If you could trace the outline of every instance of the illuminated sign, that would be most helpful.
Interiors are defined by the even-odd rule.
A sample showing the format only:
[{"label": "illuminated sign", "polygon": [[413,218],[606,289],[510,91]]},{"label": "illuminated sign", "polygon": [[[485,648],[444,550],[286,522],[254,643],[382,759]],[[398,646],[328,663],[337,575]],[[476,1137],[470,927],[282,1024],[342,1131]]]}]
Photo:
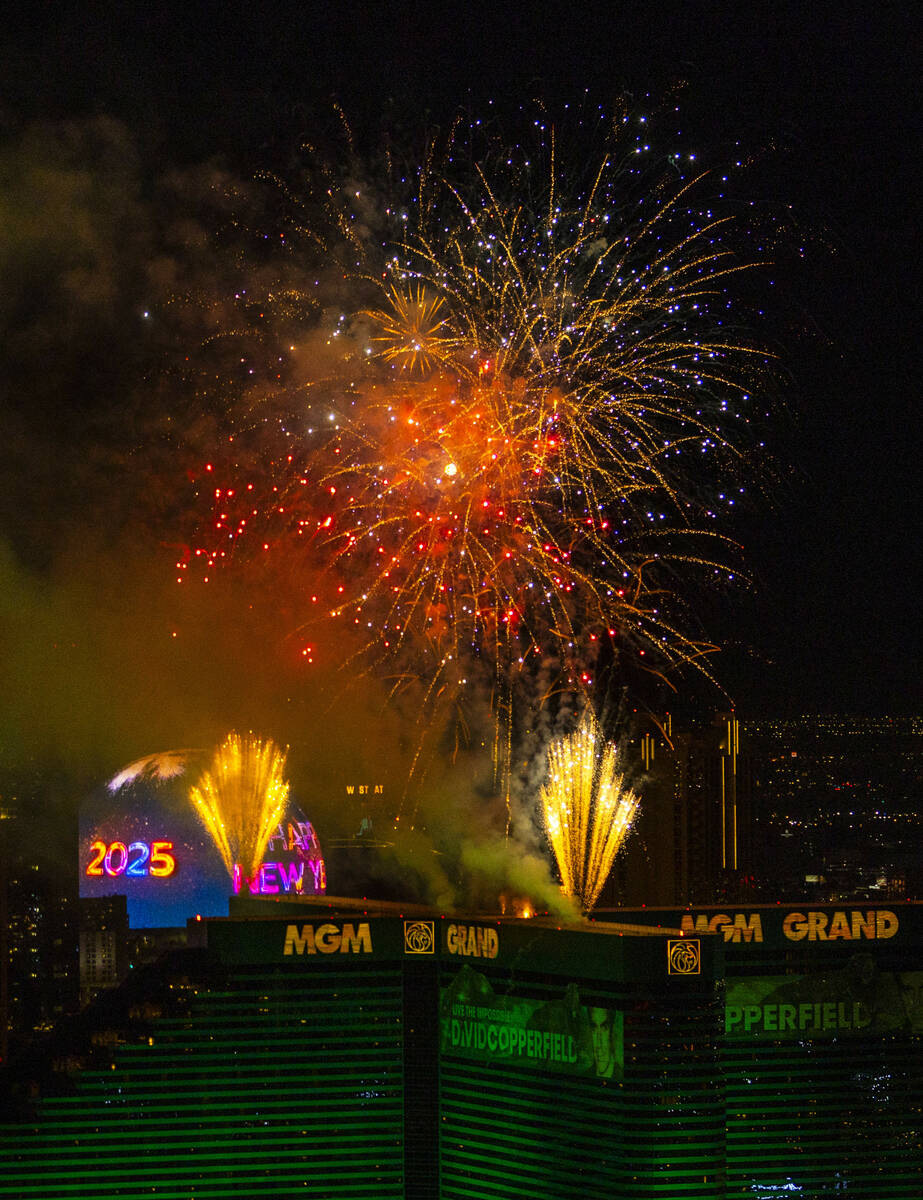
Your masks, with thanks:
[{"label": "illuminated sign", "polygon": [[464,1020],[452,1017],[450,1029],[450,1045],[452,1049],[476,1049],[492,1056],[526,1058],[556,1064],[577,1064],[578,1056],[574,1036],[520,1027],[510,1024]]},{"label": "illuminated sign", "polygon": [[173,874],[177,863],[172,852],[175,844],[171,841],[165,840],[150,842],[136,841],[126,844],[120,841],[107,842],[95,839],[90,846],[90,860],[85,869],[86,876],[103,876],[116,877],[123,875],[134,878],[140,878],[145,876],[168,877]]},{"label": "illuminated sign", "polygon": [[699,939],[667,939],[668,974],[675,975],[699,975],[701,971],[701,945]]},{"label": "illuminated sign", "polygon": [[898,930],[899,922],[894,912],[887,910],[871,910],[867,912],[853,911],[848,914],[843,911],[835,911],[832,915],[821,911],[813,911],[806,914],[791,911],[783,921],[783,934],[791,940],[796,941],[806,938],[810,941],[873,939],[885,939],[893,937]]},{"label": "illuminated sign", "polygon": [[[820,910],[796,911],[787,912],[782,922],[781,933],[790,941],[823,941],[873,939],[881,940],[893,937],[899,930],[899,919],[893,911],[885,909],[865,910],[837,910],[832,912]],[[755,911],[730,914],[681,914],[680,927],[687,933],[723,933],[724,941],[735,943],[764,942],[762,915]]]},{"label": "illuminated sign", "polygon": [[492,959],[497,957],[499,949],[498,934],[496,928],[459,924],[449,924],[446,930],[446,949],[448,954]]},{"label": "illuminated sign", "polygon": [[870,953],[855,953],[840,969],[799,975],[749,976],[727,979],[725,1029],[730,1038],[758,1038],[814,1040],[847,1036],[918,1031],[923,1025],[923,1009],[920,1004],[922,972],[896,972],[879,969]]},{"label": "illuminated sign", "polygon": [[739,913],[729,916],[723,913],[718,913],[710,917],[702,914],[696,915],[694,919],[690,914],[683,914],[680,925],[685,933],[723,933],[725,942],[755,941],[763,942],[763,933],[760,915],[756,913]]},{"label": "illuminated sign", "polygon": [[414,955],[423,954],[430,955],[435,953],[435,922],[427,920],[418,920],[414,921],[406,920],[404,924],[404,947],[405,953]]},{"label": "illuminated sign", "polygon": [[558,1073],[596,1077],[602,1079],[621,1078],[624,1069],[623,1013],[618,1010],[581,1004],[577,984],[568,984],[558,998],[542,1001],[526,997],[494,993],[487,978],[466,964],[449,986],[441,989],[441,1051],[445,1054],[488,1062],[502,1061]]},{"label": "illuminated sign", "polygon": [[325,865],[320,845],[312,825],[298,806],[290,802],[279,824],[273,828],[257,871],[235,869],[230,876],[218,850],[189,801],[185,777],[181,774],[166,780],[141,779],[114,792],[108,787],[98,789],[81,802],[77,866],[80,898],[96,898],[120,894],[126,897],[130,928],[183,927],[190,917],[227,915],[229,897],[239,892],[276,897],[322,894],[326,889]]},{"label": "illuminated sign", "polygon": [[[322,859],[306,862],[262,862],[255,878],[249,878],[244,875],[240,866],[235,864],[232,882],[234,895],[245,889],[254,895],[287,894],[292,892],[296,894],[315,894],[325,890],[326,882],[324,861]],[[311,885],[305,888],[306,882]]]},{"label": "illuminated sign", "polygon": [[294,924],[287,925],[283,951],[283,956],[343,953],[372,953],[372,942],[369,923],[359,923],[358,928],[351,923],[345,923],[341,926],[327,923],[316,926],[305,924],[300,929]]},{"label": "illuminated sign", "polygon": [[273,834],[267,840],[265,853],[269,854],[286,851],[300,851],[306,854],[319,852],[319,843],[315,832],[310,822],[299,820],[290,820],[284,824],[280,823]]},{"label": "illuminated sign", "polygon": [[867,1028],[871,1022],[867,1009],[860,1001],[829,1001],[796,1004],[727,1005],[725,1011],[725,1031],[733,1035],[738,1029],[746,1033],[779,1033],[794,1032],[814,1034],[824,1031],[831,1034]]},{"label": "illuminated sign", "polygon": [[285,853],[289,855],[287,861],[275,861],[270,858],[262,863],[253,879],[247,877],[239,864],[235,864],[232,879],[233,892],[236,896],[245,888],[251,895],[304,894],[317,894],[326,891],[325,863],[320,854],[319,842],[310,822],[294,820],[278,826],[275,833],[268,839],[265,851],[267,856]]}]

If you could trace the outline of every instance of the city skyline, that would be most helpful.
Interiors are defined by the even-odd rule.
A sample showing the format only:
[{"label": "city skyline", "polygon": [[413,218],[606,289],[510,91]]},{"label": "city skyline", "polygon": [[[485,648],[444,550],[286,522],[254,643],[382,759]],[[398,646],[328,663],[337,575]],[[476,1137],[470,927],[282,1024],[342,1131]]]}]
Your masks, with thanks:
[{"label": "city skyline", "polygon": [[919,1194],[923,764],[916,343],[919,42],[904,12],[861,4],[602,3],[316,4],[77,5],[65,2],[7,16],[0,55],[0,1195],[60,1193],[279,1195],[300,1187],[348,1196],[627,1196],[676,1188],[706,1200],[759,1195],[906,1197]]}]

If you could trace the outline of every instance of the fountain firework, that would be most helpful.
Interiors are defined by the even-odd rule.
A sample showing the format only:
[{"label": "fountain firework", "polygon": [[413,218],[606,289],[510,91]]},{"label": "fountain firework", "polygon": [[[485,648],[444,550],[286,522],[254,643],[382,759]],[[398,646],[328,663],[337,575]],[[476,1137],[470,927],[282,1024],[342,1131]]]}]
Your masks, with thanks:
[{"label": "fountain firework", "polygon": [[198,783],[190,789],[190,802],[213,840],[232,880],[237,866],[250,878],[256,877],[269,838],[278,827],[286,808],[289,795],[289,784],[283,777],[287,755],[274,742],[230,733],[215,753],[211,767],[204,771]]},{"label": "fountain firework", "polygon": [[592,710],[588,708],[575,732],[552,743],[548,750],[548,781],[540,790],[545,827],[558,865],[564,894],[578,898],[585,912],[591,911],[608,876],[616,855],[629,831],[639,800],[635,792],[626,786],[624,773],[618,769],[618,750],[615,744],[606,740]]}]

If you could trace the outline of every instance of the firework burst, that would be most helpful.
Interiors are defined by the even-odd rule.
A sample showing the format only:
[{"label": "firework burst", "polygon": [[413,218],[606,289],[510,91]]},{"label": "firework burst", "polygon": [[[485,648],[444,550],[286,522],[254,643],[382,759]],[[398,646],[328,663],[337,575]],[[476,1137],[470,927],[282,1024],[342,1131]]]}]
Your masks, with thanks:
[{"label": "firework burst", "polygon": [[336,369],[274,399],[273,415],[258,424],[275,444],[256,480],[215,487],[212,536],[194,552],[210,570],[248,544],[305,595],[298,631],[308,650],[340,640],[328,622],[359,636],[348,656],[457,695],[472,674],[494,674],[495,708],[508,707],[515,675],[536,658],[557,660],[564,686],[588,690],[602,646],[612,658],[627,655],[657,673],[692,664],[708,675],[713,644],[699,636],[687,599],[696,587],[739,574],[736,547],[721,525],[746,476],[752,398],[770,372],[768,357],[732,323],[731,282],[751,264],[730,250],[731,219],[709,206],[709,179],[671,156],[661,172],[643,166],[646,134],[622,116],[607,121],[607,144],[591,173],[566,169],[552,130],[539,127],[539,151],[493,147],[469,170],[460,165],[457,130],[444,153],[426,152],[407,196],[375,206],[359,189],[324,178],[335,235],[324,240],[331,260],[352,281],[355,299],[326,330],[326,346],[342,350]]},{"label": "firework burst", "polygon": [[190,759],[198,752],[186,749],[161,752],[143,757],[129,764],[110,779],[107,785],[111,792],[117,792],[142,780],[151,780],[160,783],[181,776],[187,771]]},{"label": "firework burst", "polygon": [[412,373],[418,371],[424,375],[439,364],[451,349],[452,340],[445,332],[448,320],[443,297],[429,295],[422,285],[406,290],[393,289],[387,296],[387,308],[369,311],[368,315],[373,322],[376,330],[374,339],[378,352],[384,360]]},{"label": "firework burst", "polygon": [[[721,240],[730,219],[693,207],[692,198],[705,179],[677,177],[641,195],[624,155],[609,149],[585,188],[569,196],[555,163],[553,140],[545,167],[531,167],[522,152],[509,154],[496,179],[481,166],[461,183],[430,169],[422,172],[413,218],[369,277],[380,289],[381,301],[360,314],[369,325],[370,373],[344,398],[337,430],[313,472],[334,501],[319,528],[349,587],[335,611],[373,629],[379,651],[424,638],[452,662],[485,652],[492,661],[518,662],[551,646],[567,665],[569,683],[583,682],[600,638],[628,646],[658,666],[704,661],[714,647],[687,632],[669,601],[668,572],[683,562],[726,577],[734,548],[721,533],[711,495],[699,496],[691,484],[709,458],[726,489],[743,460],[739,436],[747,421],[748,399],[767,358],[727,325],[727,285],[743,264]],[[344,233],[355,227],[348,208],[339,214]]]}]

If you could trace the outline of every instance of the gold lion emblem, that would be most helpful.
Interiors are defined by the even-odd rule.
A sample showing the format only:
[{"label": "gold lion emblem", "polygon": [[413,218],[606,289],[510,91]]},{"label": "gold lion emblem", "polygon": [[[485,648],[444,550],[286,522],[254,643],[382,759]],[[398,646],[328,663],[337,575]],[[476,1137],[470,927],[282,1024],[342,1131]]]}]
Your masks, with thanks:
[{"label": "gold lion emblem", "polygon": [[404,921],[404,949],[406,954],[434,954],[435,948],[434,921],[411,921]]},{"label": "gold lion emblem", "polygon": [[670,939],[667,944],[668,960],[668,974],[685,975],[697,975],[701,973],[701,951],[699,939],[687,939]]}]

